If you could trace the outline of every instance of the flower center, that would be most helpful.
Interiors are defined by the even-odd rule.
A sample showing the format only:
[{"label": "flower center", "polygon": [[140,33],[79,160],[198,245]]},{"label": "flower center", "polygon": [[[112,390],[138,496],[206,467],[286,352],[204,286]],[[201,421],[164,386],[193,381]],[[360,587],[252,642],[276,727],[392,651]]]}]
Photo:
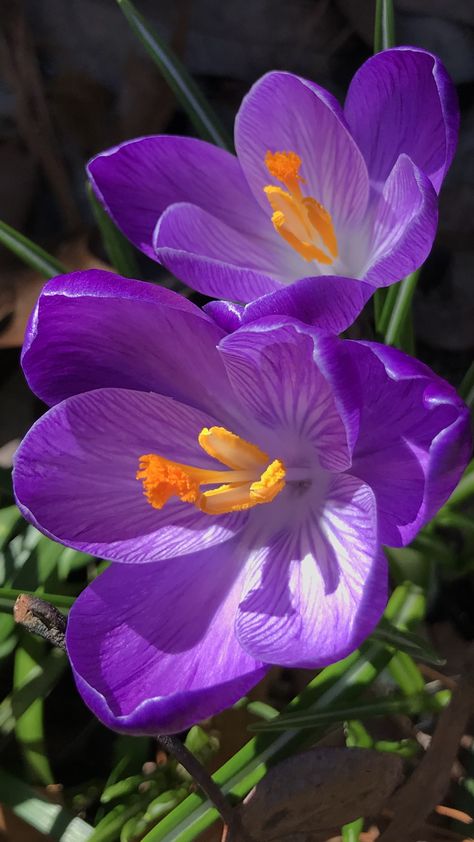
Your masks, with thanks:
[{"label": "flower center", "polygon": [[[142,481],[146,498],[154,508],[161,509],[171,497],[177,497],[184,502],[192,504],[205,513],[214,515],[247,509],[259,504],[271,502],[285,486],[286,468],[279,459],[270,462],[269,456],[257,447],[222,427],[202,428],[198,438],[199,443],[205,452],[232,470],[225,471],[204,469],[171,461],[159,455],[151,454],[141,456],[136,478]],[[202,492],[201,486],[218,486]]]},{"label": "flower center", "polygon": [[273,211],[272,220],[275,229],[298,253],[306,261],[316,260],[321,263],[331,264],[338,255],[338,244],[331,216],[327,209],[311,196],[303,196],[300,184],[305,182],[298,173],[302,164],[301,158],[294,151],[282,152],[267,151],[265,158],[265,164],[270,174],[285,185],[287,192],[278,186],[268,185],[263,188]]}]

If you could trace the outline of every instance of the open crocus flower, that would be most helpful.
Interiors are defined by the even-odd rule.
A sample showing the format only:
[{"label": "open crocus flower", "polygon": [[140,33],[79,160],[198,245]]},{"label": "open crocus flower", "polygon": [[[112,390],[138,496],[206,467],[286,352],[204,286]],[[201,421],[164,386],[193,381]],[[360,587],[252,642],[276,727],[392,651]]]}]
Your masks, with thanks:
[{"label": "open crocus flower", "polygon": [[46,534],[70,546],[113,561],[112,565],[80,594],[68,617],[67,648],[80,693],[98,717],[113,729],[152,734],[177,731],[232,704],[260,679],[269,664],[317,668],[344,657],[370,633],[386,606],[387,570],[381,544],[405,545],[446,499],[458,480],[469,454],[468,411],[451,387],[418,362],[386,346],[336,339],[292,319],[265,318],[226,335],[205,313],[174,293],[93,269],[57,278],[46,284],[30,322],[23,353],[23,366],[32,389],[52,407],[32,428],[17,451],[14,478],[16,498],[24,516]]},{"label": "open crocus flower", "polygon": [[[354,310],[359,311],[375,287],[398,281],[423,263],[431,248],[437,225],[437,195],[453,156],[457,138],[458,114],[455,90],[441,62],[432,54],[417,48],[395,48],[375,55],[360,68],[350,85],[344,109],[325,89],[287,72],[271,72],[258,81],[244,99],[236,119],[235,134],[236,157],[203,141],[182,137],[158,136],[135,139],[96,156],[87,167],[96,193],[115,222],[137,247],[163,264],[192,288],[217,298],[245,304],[263,296],[271,296],[265,307],[276,314],[286,307],[309,323],[314,316],[314,300],[334,289],[351,299]],[[341,276],[346,279],[339,290]]]}]

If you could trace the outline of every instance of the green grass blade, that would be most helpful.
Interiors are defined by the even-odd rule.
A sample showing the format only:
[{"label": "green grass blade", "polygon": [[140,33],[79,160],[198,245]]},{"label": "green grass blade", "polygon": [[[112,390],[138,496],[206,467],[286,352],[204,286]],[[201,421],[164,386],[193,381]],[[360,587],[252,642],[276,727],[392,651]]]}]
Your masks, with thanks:
[{"label": "green grass blade", "polygon": [[398,286],[397,295],[393,307],[391,311],[385,335],[385,344],[390,345],[395,345],[402,348],[402,333],[405,325],[410,316],[412,299],[419,279],[420,269],[407,276]]},{"label": "green grass blade", "polygon": [[112,266],[121,276],[132,278],[139,278],[139,270],[133,248],[129,242],[118,229],[112,220],[104,210],[95,196],[91,184],[87,182],[86,187],[88,198],[102,238],[107,255]]},{"label": "green grass blade", "polygon": [[360,838],[360,835],[363,830],[364,822],[364,818],[358,818],[349,824],[345,825],[342,829],[342,838],[343,842],[359,842]]},{"label": "green grass blade", "polygon": [[459,393],[466,403],[471,409],[474,407],[474,362],[471,364],[462,381],[459,388]]},{"label": "green grass blade", "polygon": [[283,715],[274,720],[256,723],[249,726],[252,731],[265,732],[283,732],[289,729],[304,729],[329,726],[329,725],[357,718],[365,719],[396,714],[414,715],[426,711],[433,711],[437,712],[449,702],[450,692],[440,691],[439,695],[422,692],[401,696],[395,695],[376,701],[354,703],[347,707],[341,707],[334,705],[322,710]]},{"label": "green grass blade", "polygon": [[[337,703],[348,703],[358,698],[390,661],[392,654],[384,645],[374,642],[353,653],[345,659],[323,670],[289,706],[288,711],[302,710],[317,706],[327,708]],[[235,799],[242,799],[265,774],[269,767],[302,746],[307,738],[301,732],[287,731],[280,735],[260,734],[249,742],[215,773],[214,778],[223,791]],[[219,817],[212,805],[200,794],[196,793],[189,796],[143,838],[142,842],[189,842],[213,823]],[[425,600],[422,590],[405,582],[395,589],[385,613],[386,618],[394,624],[407,625],[424,614]],[[311,735],[314,739],[323,729],[316,729]]]},{"label": "green grass blade", "polygon": [[[46,785],[53,783],[53,775],[48,759],[45,740],[43,720],[44,708],[44,693],[37,693],[22,713],[15,716],[15,734],[30,777],[33,783],[39,783]],[[27,634],[21,634],[21,642],[15,651],[13,682],[13,695],[25,687],[33,670],[42,664],[46,648],[43,641],[38,640]]]},{"label": "green grass blade", "polygon": [[67,271],[63,264],[25,236],[13,228],[0,220],[0,243],[22,260],[26,264],[48,279],[62,273],[66,273]]},{"label": "green grass blade", "polygon": [[[374,32],[374,54],[389,48],[395,46],[394,17],[393,3],[389,0],[376,0]],[[376,332],[382,336],[387,327],[383,327],[384,321],[384,313],[386,310],[388,301],[393,298],[392,287],[386,288],[380,288],[376,290],[373,297],[374,307],[374,317]]]},{"label": "green grass blade", "polygon": [[374,31],[374,52],[376,53],[390,48],[395,46],[395,28],[393,2],[390,0],[376,0],[375,24]]},{"label": "green grass blade", "polygon": [[3,804],[11,809],[13,813],[44,835],[48,835],[59,842],[84,842],[89,839],[93,831],[92,827],[80,818],[75,817],[59,805],[51,803],[44,798],[40,797],[34,789],[0,768],[0,798]]},{"label": "green grass blade", "polygon": [[391,624],[381,623],[372,634],[371,638],[391,646],[423,662],[437,666],[441,666],[445,664],[445,659],[441,658],[423,638],[411,632],[404,630],[398,629]]},{"label": "green grass blade", "polygon": [[227,150],[232,150],[232,142],[222,127],[217,117],[197,85],[181,62],[162,38],[149,25],[130,0],[116,0],[132,29],[141,41],[144,46],[164,77],[193,124],[199,136]]},{"label": "green grass blade", "polygon": [[53,649],[42,660],[31,666],[27,675],[23,676],[23,684],[16,686],[12,693],[4,698],[0,704],[0,748],[3,743],[12,733],[19,718],[23,716],[38,697],[45,698],[52,689],[67,665],[67,659],[65,653],[57,649]]}]

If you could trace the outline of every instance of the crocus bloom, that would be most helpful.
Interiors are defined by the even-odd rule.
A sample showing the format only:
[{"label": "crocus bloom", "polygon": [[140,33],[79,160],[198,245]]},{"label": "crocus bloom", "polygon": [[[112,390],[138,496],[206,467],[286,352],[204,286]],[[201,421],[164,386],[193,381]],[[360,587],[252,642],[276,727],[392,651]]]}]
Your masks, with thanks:
[{"label": "crocus bloom", "polygon": [[358,70],[350,86],[344,108],[322,87],[287,72],[271,72],[259,80],[244,99],[234,126],[237,157],[200,140],[160,135],[128,141],[94,158],[87,167],[96,193],[115,222],[137,247],[163,264],[192,288],[213,297],[244,303],[269,295],[264,307],[275,314],[285,307],[311,323],[318,298],[340,286],[340,278],[361,279],[367,283],[346,280],[341,291],[356,314],[375,288],[396,282],[421,265],[431,249],[437,225],[437,195],[453,156],[457,139],[458,113],[455,90],[441,62],[431,54],[418,48],[395,48],[373,56]]},{"label": "crocus bloom", "polygon": [[451,493],[469,456],[468,411],[451,387],[423,365],[392,348],[326,336],[295,320],[266,317],[227,335],[201,310],[172,292],[96,270],[56,278],[45,285],[30,323],[23,352],[23,366],[32,390],[52,407],[31,429],[17,452],[14,476],[16,498],[24,516],[46,534],[70,546],[114,562],[77,598],[68,618],[67,647],[80,693],[98,717],[113,729],[152,734],[177,731],[231,704],[260,679],[269,664],[318,668],[343,657],[370,633],[385,608],[388,570],[380,544],[405,545]]}]

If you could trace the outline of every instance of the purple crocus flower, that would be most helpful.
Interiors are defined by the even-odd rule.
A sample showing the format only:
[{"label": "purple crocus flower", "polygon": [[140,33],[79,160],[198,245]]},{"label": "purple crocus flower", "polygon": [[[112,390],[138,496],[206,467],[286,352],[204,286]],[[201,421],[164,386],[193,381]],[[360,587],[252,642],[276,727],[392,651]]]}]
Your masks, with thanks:
[{"label": "purple crocus flower", "polygon": [[[430,252],[437,225],[437,195],[453,156],[457,139],[458,113],[455,90],[441,62],[434,55],[417,48],[401,47],[374,55],[358,70],[350,86],[344,108],[322,87],[287,72],[271,72],[259,80],[244,99],[236,119],[235,134],[236,157],[203,141],[184,137],[162,136],[144,137],[124,143],[95,157],[87,167],[96,193],[115,222],[137,247],[164,265],[193,288],[213,297],[243,303],[261,299],[266,312],[279,313],[286,308],[311,323],[319,298],[332,294],[336,283],[356,315],[375,288],[391,284],[420,266]],[[234,322],[242,313],[234,308]]]},{"label": "purple crocus flower", "polygon": [[79,692],[102,722],[118,730],[153,734],[177,731],[232,704],[263,676],[269,664],[317,668],[344,657],[374,628],[386,604],[387,570],[381,544],[405,545],[448,497],[467,461],[469,448],[468,411],[453,389],[419,362],[382,345],[336,339],[292,319],[266,318],[226,335],[207,315],[176,293],[100,271],[92,270],[59,277],[46,284],[30,321],[23,352],[23,367],[31,387],[51,408],[32,428],[17,451],[14,478],[16,499],[25,518],[54,539],[114,562],[77,598],[68,618],[67,646]]}]

